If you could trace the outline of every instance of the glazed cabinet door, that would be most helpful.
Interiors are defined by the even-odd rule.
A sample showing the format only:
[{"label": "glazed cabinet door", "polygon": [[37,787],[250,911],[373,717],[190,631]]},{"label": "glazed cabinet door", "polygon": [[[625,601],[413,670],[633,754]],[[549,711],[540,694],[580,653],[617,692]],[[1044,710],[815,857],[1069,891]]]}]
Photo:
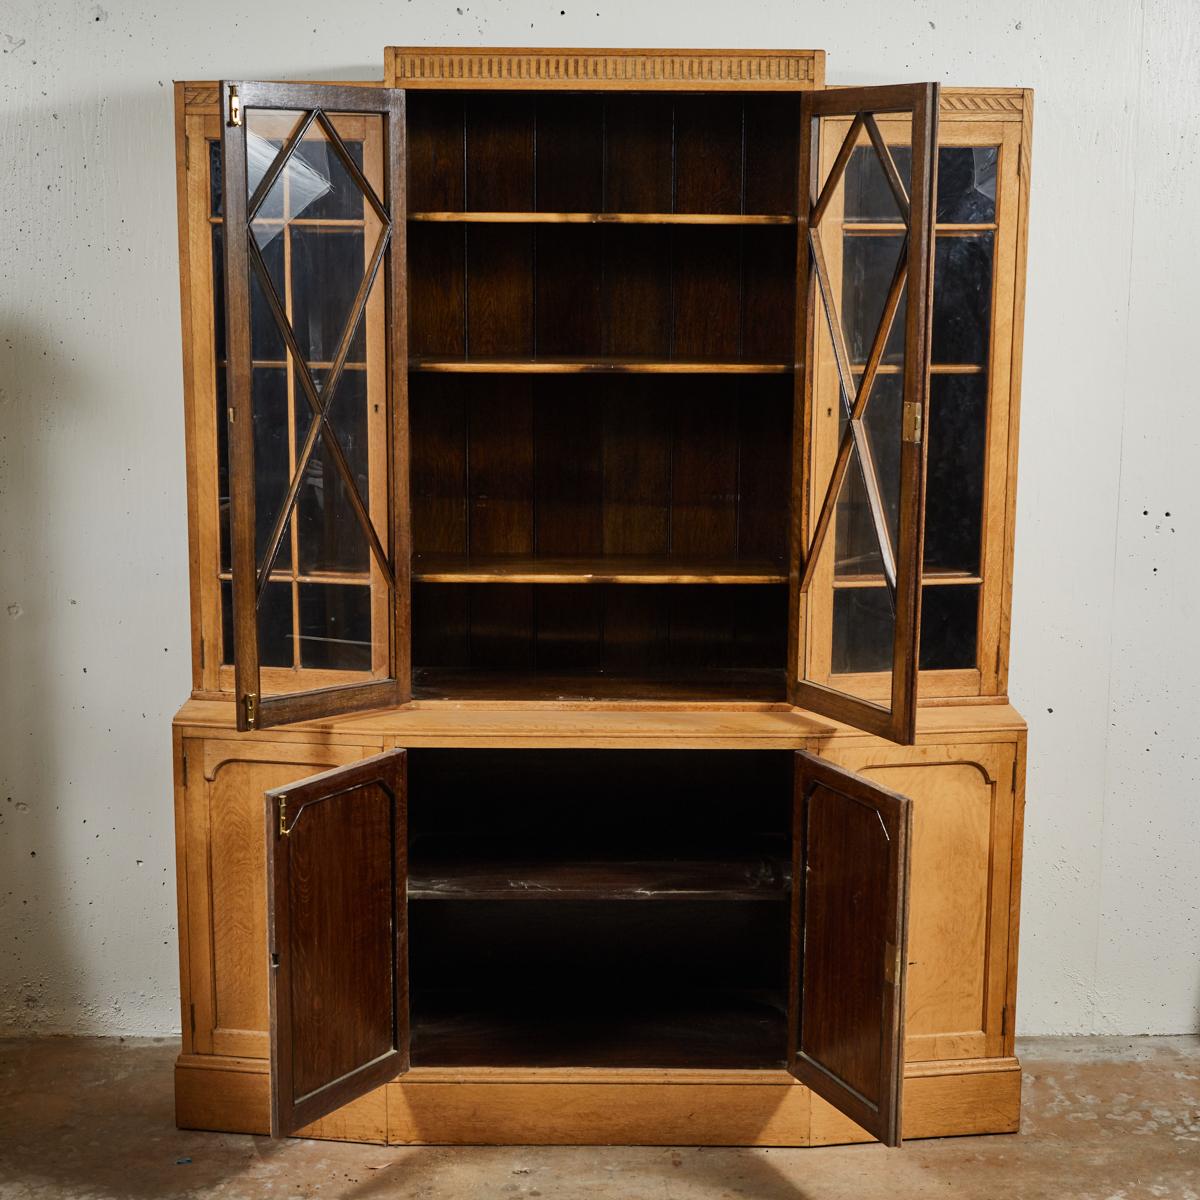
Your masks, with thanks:
[{"label": "glazed cabinet door", "polygon": [[[924,427],[930,369],[938,86],[923,84],[841,89],[805,94],[801,111],[798,273],[797,389],[794,434],[798,464],[793,512],[789,681],[791,702],[901,743],[914,740],[920,615],[925,457]],[[844,606],[854,608],[850,638],[872,640],[891,667],[883,688],[875,678],[865,687],[834,672],[835,634],[844,634]],[[861,224],[863,257],[843,254],[843,227],[856,215],[863,174],[856,150],[869,156],[869,174],[891,221]],[[912,151],[902,171],[879,127],[885,119],[890,129],[902,124]],[[817,411],[837,420],[836,437],[816,445],[809,434]],[[821,144],[821,133],[839,116],[850,122],[834,154]]]},{"label": "glazed cabinet door", "polygon": [[406,903],[407,875],[406,753],[397,749],[267,793],[268,931],[270,974],[271,1136],[287,1136],[408,1070],[409,1032]]},{"label": "glazed cabinet door", "polygon": [[229,82],[222,84],[222,193],[225,301],[225,356],[231,511],[229,533],[238,729],[256,728],[404,701],[410,685],[408,634],[410,552],[408,508],[404,93],[381,88]]},{"label": "glazed cabinet door", "polygon": [[911,804],[908,799],[810,754],[797,752],[793,853],[793,979],[789,1063],[792,1074],[885,1145],[899,1146],[901,1135],[901,1096],[904,1062],[904,1010]]}]

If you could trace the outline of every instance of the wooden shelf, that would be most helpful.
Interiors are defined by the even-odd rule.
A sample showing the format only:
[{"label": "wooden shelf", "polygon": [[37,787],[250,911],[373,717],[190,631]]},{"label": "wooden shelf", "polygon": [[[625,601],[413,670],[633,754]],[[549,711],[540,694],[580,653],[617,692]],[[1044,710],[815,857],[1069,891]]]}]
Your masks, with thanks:
[{"label": "wooden shelf", "polygon": [[791,214],[740,214],[607,212],[521,211],[419,211],[408,214],[409,221],[428,223],[495,224],[604,224],[720,226],[796,225],[797,217]]},{"label": "wooden shelf", "polygon": [[665,993],[545,992],[491,995],[478,990],[415,991],[412,1011],[411,1056],[412,1066],[654,1067],[687,1068],[701,1063],[709,1069],[780,1068],[786,1061],[787,1030],[784,998],[752,992],[710,992],[698,989]]},{"label": "wooden shelf", "polygon": [[497,840],[485,844],[442,836],[413,846],[408,883],[408,900],[549,901],[785,901],[790,891],[790,866],[782,850],[725,854],[724,858],[696,851],[651,857],[615,853],[602,848],[570,849],[556,854],[551,849]]},{"label": "wooden shelf", "polygon": [[[980,575],[966,572],[943,570],[927,571],[922,574],[922,586],[977,585],[983,583]],[[863,574],[861,575],[844,575],[833,579],[834,590],[880,588],[885,586],[884,576],[876,574]]]},{"label": "wooden shelf", "polygon": [[415,700],[489,701],[523,703],[543,701],[566,702],[621,700],[653,701],[665,703],[704,703],[716,705],[742,702],[783,703],[786,699],[786,684],[783,669],[719,669],[633,676],[585,675],[549,675],[417,668],[413,675]]},{"label": "wooden shelf", "polygon": [[711,584],[734,585],[782,584],[787,582],[787,571],[782,565],[768,560],[696,560],[649,557],[542,558],[526,556],[489,556],[417,555],[413,561],[413,580],[417,582],[468,584],[611,584],[634,585],[657,584]]},{"label": "wooden shelf", "polygon": [[794,370],[792,363],[778,362],[747,362],[723,360],[672,360],[617,357],[577,358],[512,358],[504,357],[471,359],[414,357],[409,360],[410,371],[445,373],[589,374],[789,374]]}]

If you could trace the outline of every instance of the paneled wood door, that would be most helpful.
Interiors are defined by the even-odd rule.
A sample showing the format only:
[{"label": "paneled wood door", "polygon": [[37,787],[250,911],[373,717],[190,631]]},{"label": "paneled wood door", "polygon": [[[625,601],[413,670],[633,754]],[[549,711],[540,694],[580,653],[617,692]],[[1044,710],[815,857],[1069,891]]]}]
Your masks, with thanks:
[{"label": "paneled wood door", "polygon": [[284,1137],[408,1070],[409,1042],[406,894],[407,872],[406,752],[395,750],[267,793],[268,929],[271,976],[271,1135]]},{"label": "paneled wood door", "polygon": [[899,1146],[904,1052],[903,1034],[911,806],[910,800],[805,752],[797,752],[794,823],[793,912],[794,960],[789,1068],[796,1077],[886,1145]]}]

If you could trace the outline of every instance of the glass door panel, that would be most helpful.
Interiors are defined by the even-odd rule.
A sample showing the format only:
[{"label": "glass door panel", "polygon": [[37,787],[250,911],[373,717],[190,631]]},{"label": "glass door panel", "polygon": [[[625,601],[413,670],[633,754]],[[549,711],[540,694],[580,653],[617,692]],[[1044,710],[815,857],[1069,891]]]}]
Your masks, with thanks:
[{"label": "glass door panel", "polygon": [[406,420],[406,365],[404,305],[403,96],[385,89],[242,83],[224,85],[222,234],[226,289],[234,649],[240,725],[247,728],[395,702],[408,689],[407,647],[398,630],[409,599],[404,439],[394,435]]},{"label": "glass door panel", "polygon": [[[808,450],[799,498],[800,516],[794,547],[793,702],[895,740],[910,741],[915,734],[916,650],[919,635],[924,445],[932,313],[931,294],[937,93],[936,85],[850,89],[804,97],[801,130],[801,240],[801,294],[806,296],[805,370],[798,373]],[[883,119],[909,152],[895,158],[879,128]],[[822,140],[822,130],[834,128],[837,117],[837,137]],[[871,662],[871,676],[860,673],[863,662]]]},{"label": "glass door panel", "polygon": [[[925,420],[927,463],[919,667],[923,671],[977,672],[982,662],[983,545],[988,409],[992,353],[998,177],[1002,148],[994,144],[947,143],[965,135],[942,126],[937,158],[930,383]],[[846,164],[840,245],[843,296],[853,354],[861,356],[865,337],[877,320],[879,281],[907,234],[879,155],[869,138],[860,137]],[[882,579],[864,580],[854,595],[835,593],[829,682],[840,689],[879,700],[888,697],[892,688],[890,631],[892,607]],[[903,379],[897,369],[907,304],[902,294],[865,421],[870,427],[881,408],[899,414]],[[905,187],[910,185],[912,165],[912,120],[908,114],[881,115],[876,123]],[[830,117],[823,124],[825,162],[831,161],[849,130],[851,117]],[[885,493],[894,494],[893,479],[881,470]],[[813,430],[822,440],[819,412]],[[935,692],[947,685],[926,680]]]}]

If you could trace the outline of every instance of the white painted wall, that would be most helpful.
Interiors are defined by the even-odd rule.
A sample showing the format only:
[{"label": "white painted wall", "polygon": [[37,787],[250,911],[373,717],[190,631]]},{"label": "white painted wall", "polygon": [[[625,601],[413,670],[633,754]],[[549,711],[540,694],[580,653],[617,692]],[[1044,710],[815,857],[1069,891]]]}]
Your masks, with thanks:
[{"label": "white painted wall", "polygon": [[644,0],[351,0],[311,7],[288,0],[184,4],[7,0],[0,11],[0,812],[0,1029],[158,1034],[178,1029],[168,720],[189,689],[184,477],[171,96],[172,78],[379,78],[384,44],[818,46],[828,49],[831,83],[921,80],[1037,88],[1012,692],[1032,725],[1019,1030],[1040,1032],[1180,1032],[1200,1027],[1200,636],[1191,606],[1200,598],[1196,545],[1200,498],[1200,387],[1192,360],[1200,301],[1200,136],[1200,9],[1186,1],[929,0],[925,3]]}]

